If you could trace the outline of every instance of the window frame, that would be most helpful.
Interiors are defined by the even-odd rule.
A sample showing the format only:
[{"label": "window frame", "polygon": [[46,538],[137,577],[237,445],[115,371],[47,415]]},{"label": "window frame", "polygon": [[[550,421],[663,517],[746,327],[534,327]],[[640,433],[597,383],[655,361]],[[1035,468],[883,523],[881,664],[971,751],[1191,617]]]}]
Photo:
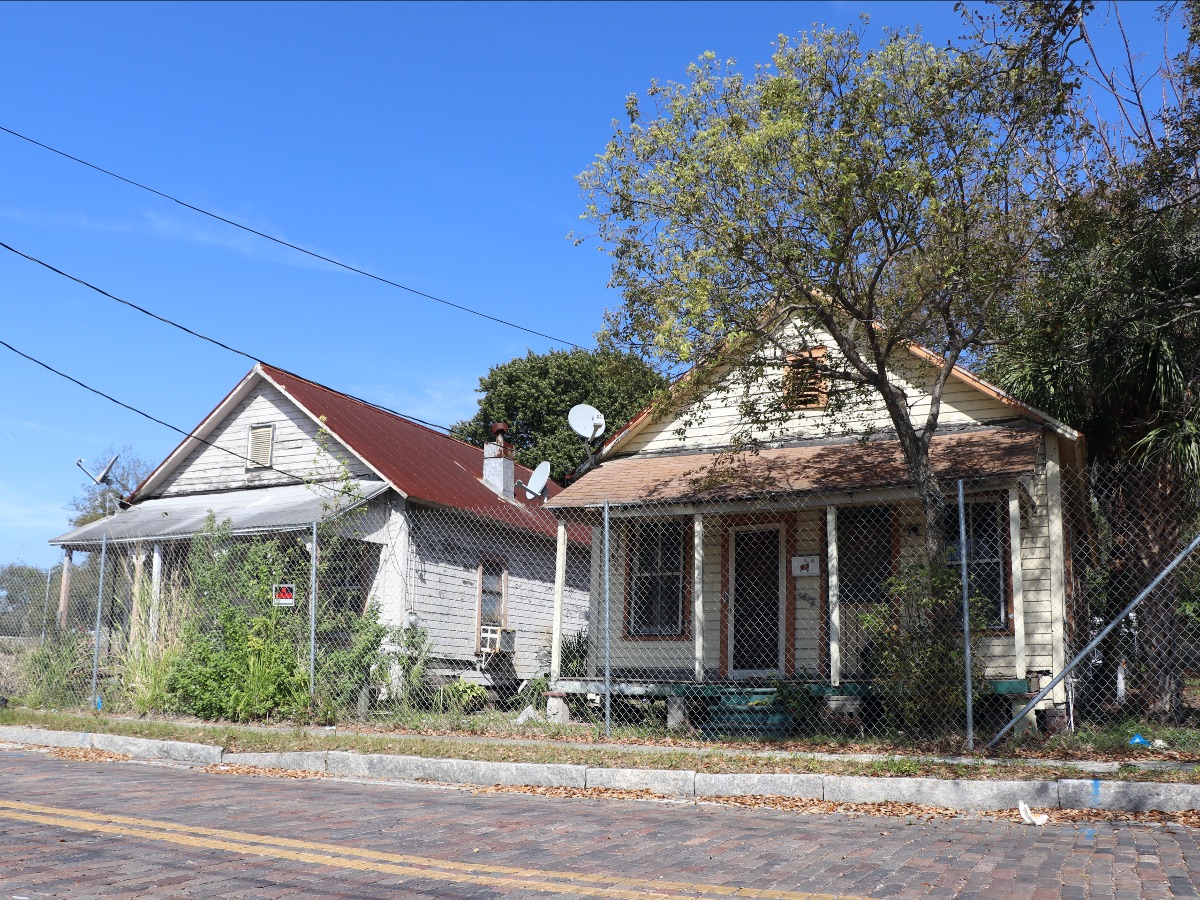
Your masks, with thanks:
[{"label": "window frame", "polygon": [[480,557],[477,567],[476,620],[476,652],[482,652],[482,628],[484,627],[482,602],[485,567],[491,565],[498,567],[501,581],[500,598],[500,621],[497,626],[487,622],[488,627],[507,628],[509,575],[509,568],[506,558],[499,556],[485,555]]},{"label": "window frame", "polygon": [[[245,471],[273,468],[273,459],[275,430],[275,423],[255,423],[247,426],[247,440],[245,460]],[[269,433],[267,463],[260,463],[254,460],[253,456],[254,436],[255,432],[261,429],[268,429]]]},{"label": "window frame", "polygon": [[[827,357],[828,351],[824,345],[790,352],[786,354],[781,386],[781,403],[785,410],[794,411],[826,409],[828,405],[829,379],[819,371],[819,367]],[[815,376],[815,384],[806,391],[800,394],[795,383],[802,369],[809,369]]]},{"label": "window frame", "polygon": [[[964,497],[964,504],[967,510],[967,542],[971,546],[975,520],[973,508],[989,506],[995,510],[998,537],[997,546],[998,559],[1002,584],[999,601],[1000,621],[990,620],[982,627],[987,631],[996,634],[1012,634],[1014,609],[1010,525],[1008,496],[990,493]],[[947,536],[947,546],[956,553],[950,561],[956,572],[960,571],[958,512],[958,504],[956,498],[950,507],[952,513]],[[973,560],[969,554],[967,560],[967,576],[970,583]]]},{"label": "window frame", "polygon": [[[629,520],[623,529],[623,548],[625,555],[623,597],[622,636],[625,641],[685,641],[691,639],[692,623],[690,613],[693,589],[694,547],[694,523],[689,519],[672,517]],[[636,571],[635,535],[641,527],[649,524],[674,524],[680,529],[680,584],[678,618],[678,630],[673,633],[644,632],[635,629],[634,591]],[[663,569],[651,575],[658,577],[668,573]]]}]

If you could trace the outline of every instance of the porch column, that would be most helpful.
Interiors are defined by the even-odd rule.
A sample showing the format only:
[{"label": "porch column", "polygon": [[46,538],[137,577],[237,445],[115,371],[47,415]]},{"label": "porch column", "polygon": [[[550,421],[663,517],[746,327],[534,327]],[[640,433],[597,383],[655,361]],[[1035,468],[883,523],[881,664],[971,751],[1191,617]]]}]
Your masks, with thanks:
[{"label": "porch column", "polygon": [[1024,679],[1027,675],[1026,644],[1023,593],[1023,580],[1021,546],[1020,492],[1014,485],[1008,491],[1010,560],[1011,580],[1013,606],[1012,613],[1013,619],[1015,674],[1018,679]]},{"label": "porch column", "polygon": [[705,671],[704,569],[704,522],[702,514],[696,512],[693,517],[693,547],[692,626],[694,649],[694,681],[704,682]]},{"label": "porch column", "polygon": [[838,564],[837,515],[836,506],[827,506],[826,511],[828,600],[830,681],[831,685],[840,685],[841,666],[840,651],[840,618]]},{"label": "porch column", "polygon": [[65,629],[67,625],[68,609],[69,601],[73,551],[68,548],[64,548],[62,574],[60,584],[60,593],[57,620],[58,629]]},{"label": "porch column", "polygon": [[145,564],[147,553],[144,545],[138,544],[132,551],[133,570],[131,594],[129,636],[130,641],[136,641],[142,638],[141,629],[145,613],[146,596],[144,579],[145,573]]},{"label": "porch column", "polygon": [[156,644],[160,616],[161,604],[162,549],[161,544],[155,543],[152,548],[151,585],[151,590],[149,618],[149,636],[151,645]]},{"label": "porch column", "polygon": [[[1057,436],[1048,432],[1045,437],[1050,563],[1052,662],[1055,675],[1061,672],[1066,665],[1065,604],[1065,559],[1060,462]],[[1051,697],[1056,704],[1066,704],[1065,684],[1061,681],[1053,690]]]},{"label": "porch column", "polygon": [[552,686],[561,676],[562,623],[564,599],[567,544],[567,526],[565,521],[560,519],[557,525],[557,544],[553,601],[552,637],[550,673],[550,682]]}]

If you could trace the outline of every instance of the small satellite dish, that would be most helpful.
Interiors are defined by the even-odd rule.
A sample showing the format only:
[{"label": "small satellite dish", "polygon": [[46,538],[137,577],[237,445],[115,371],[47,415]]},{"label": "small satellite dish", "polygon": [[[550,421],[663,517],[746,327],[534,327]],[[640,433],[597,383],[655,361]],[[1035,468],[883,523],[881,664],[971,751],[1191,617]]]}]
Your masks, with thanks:
[{"label": "small satellite dish", "polygon": [[586,404],[580,404],[573,407],[568,413],[568,421],[572,430],[589,442],[593,441],[603,433],[605,428],[605,417],[595,408]]},{"label": "small satellite dish", "polygon": [[110,484],[110,477],[114,466],[119,456],[117,455],[112,458],[104,468],[101,473],[96,479],[97,483],[104,484]]},{"label": "small satellite dish", "polygon": [[527,495],[527,499],[531,500],[542,495],[546,488],[550,473],[551,465],[549,461],[543,461],[533,470],[528,483],[515,482],[523,487]]}]

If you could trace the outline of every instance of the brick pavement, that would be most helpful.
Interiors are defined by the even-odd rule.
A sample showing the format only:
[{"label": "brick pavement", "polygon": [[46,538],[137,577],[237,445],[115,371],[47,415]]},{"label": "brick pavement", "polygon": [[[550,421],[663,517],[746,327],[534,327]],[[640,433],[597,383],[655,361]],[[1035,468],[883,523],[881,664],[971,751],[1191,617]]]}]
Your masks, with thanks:
[{"label": "brick pavement", "polygon": [[[178,768],[55,760],[35,752],[0,751],[0,898],[83,897],[543,897],[589,891],[591,896],[643,896],[658,888],[673,896],[715,896],[753,888],[764,896],[807,892],[861,897],[1118,898],[1195,897],[1200,879],[1200,832],[1176,826],[1108,825],[1029,827],[983,819],[927,821],[737,809],[709,805],[558,799],[520,794],[483,794],[433,787],[211,775]],[[533,881],[552,885],[554,892],[530,890]],[[696,889],[667,889],[664,883],[689,883]],[[156,828],[167,821],[182,826],[172,833]],[[559,877],[565,871],[607,880]],[[17,803],[71,814],[30,811]],[[425,862],[396,863],[396,855]]]}]

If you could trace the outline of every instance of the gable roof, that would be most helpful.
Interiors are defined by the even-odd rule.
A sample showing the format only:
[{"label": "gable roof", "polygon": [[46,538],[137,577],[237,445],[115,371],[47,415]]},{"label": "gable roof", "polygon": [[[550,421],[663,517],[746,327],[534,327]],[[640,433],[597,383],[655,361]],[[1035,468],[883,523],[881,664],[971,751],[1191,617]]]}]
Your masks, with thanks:
[{"label": "gable roof", "polygon": [[[134,503],[149,496],[196,448],[200,447],[225,418],[261,380],[271,384],[400,495],[416,503],[486,514],[518,526],[554,533],[555,520],[542,510],[540,501],[501,497],[482,482],[483,450],[398,415],[273,366],[259,363],[135,490],[128,499]],[[527,482],[532,472],[523,466],[515,465],[516,478]],[[562,490],[556,483],[548,482],[547,494],[553,496]]]},{"label": "gable roof", "polygon": [[[972,373],[960,364],[955,364],[950,376],[967,384],[984,395],[1013,409],[1016,414],[1030,421],[1047,428],[1064,438],[1078,444],[1083,438],[1082,434],[1064,423],[1013,397],[998,387]],[[603,444],[597,456],[602,459],[611,456],[617,446],[638,433],[652,420],[653,404],[643,409]],[[936,368],[941,368],[944,364],[942,358],[928,348],[908,341],[905,346],[912,356]],[[673,383],[678,384],[690,378],[696,368],[692,368],[680,375]]]}]

